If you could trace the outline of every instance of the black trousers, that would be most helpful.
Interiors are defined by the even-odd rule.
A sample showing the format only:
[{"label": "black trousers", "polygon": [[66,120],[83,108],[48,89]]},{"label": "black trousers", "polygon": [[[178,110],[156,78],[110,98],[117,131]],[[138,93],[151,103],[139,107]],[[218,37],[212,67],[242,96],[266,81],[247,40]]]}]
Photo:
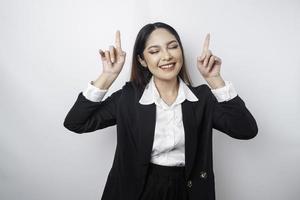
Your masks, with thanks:
[{"label": "black trousers", "polygon": [[184,177],[185,177],[185,166],[166,166],[158,165],[150,162],[150,165],[145,186],[141,196],[140,200],[188,200],[188,195],[187,191]]}]

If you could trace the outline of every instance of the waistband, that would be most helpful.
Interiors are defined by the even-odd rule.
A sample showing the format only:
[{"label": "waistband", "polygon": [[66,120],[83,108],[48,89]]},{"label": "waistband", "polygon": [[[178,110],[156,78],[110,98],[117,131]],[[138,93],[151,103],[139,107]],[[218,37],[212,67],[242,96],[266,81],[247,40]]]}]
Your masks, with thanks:
[{"label": "waistband", "polygon": [[168,166],[158,165],[150,162],[149,167],[149,172],[151,175],[163,177],[176,178],[184,178],[185,176],[185,166]]}]

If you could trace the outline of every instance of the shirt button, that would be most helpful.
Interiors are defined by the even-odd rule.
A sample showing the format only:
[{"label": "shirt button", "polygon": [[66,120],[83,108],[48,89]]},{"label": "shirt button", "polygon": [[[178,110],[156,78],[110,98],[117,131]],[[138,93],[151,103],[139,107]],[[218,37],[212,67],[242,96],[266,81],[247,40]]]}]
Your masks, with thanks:
[{"label": "shirt button", "polygon": [[200,174],[200,178],[206,179],[207,177],[207,173],[205,171],[201,171]]},{"label": "shirt button", "polygon": [[187,186],[191,188],[192,186],[192,181],[190,180],[187,182]]}]

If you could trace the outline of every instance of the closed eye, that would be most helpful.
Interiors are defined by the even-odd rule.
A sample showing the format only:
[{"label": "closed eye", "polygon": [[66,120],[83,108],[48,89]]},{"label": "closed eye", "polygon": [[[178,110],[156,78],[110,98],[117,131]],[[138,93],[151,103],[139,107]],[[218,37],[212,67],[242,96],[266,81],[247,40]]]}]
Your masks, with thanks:
[{"label": "closed eye", "polygon": [[175,49],[179,46],[177,45],[173,46],[169,48]]},{"label": "closed eye", "polygon": [[[175,45],[168,48],[173,49],[174,49],[178,48],[178,45]],[[158,51],[152,51],[148,53],[153,54],[160,52]]]}]

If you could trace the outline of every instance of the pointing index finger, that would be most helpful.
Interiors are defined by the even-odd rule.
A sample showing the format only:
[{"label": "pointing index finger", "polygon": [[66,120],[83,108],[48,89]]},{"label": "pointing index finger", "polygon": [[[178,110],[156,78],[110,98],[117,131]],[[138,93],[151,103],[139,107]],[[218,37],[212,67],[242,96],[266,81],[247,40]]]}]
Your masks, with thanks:
[{"label": "pointing index finger", "polygon": [[209,47],[210,38],[210,34],[209,32],[206,36],[204,43],[203,48],[204,51],[208,51]]},{"label": "pointing index finger", "polygon": [[121,50],[121,43],[120,32],[118,29],[116,32],[115,39],[115,43],[117,50]]}]

